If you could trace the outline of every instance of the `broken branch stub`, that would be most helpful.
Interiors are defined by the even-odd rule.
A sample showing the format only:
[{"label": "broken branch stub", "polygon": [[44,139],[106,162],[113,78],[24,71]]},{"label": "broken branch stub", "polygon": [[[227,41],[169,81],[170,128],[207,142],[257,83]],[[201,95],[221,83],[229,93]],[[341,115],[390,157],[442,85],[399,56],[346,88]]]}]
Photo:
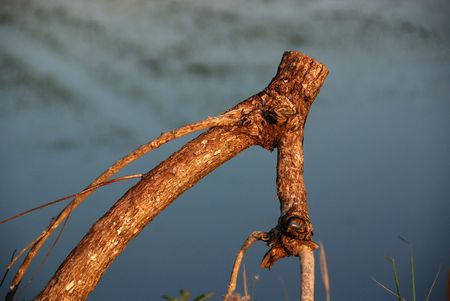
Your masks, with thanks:
[{"label": "broken branch stub", "polygon": [[[303,156],[302,151],[303,129],[309,109],[321,86],[328,72],[325,66],[300,52],[293,51],[284,53],[277,73],[267,88],[230,109],[227,113],[234,112],[240,117],[239,122],[223,126],[218,124],[188,143],[148,173],[118,201],[102,218],[98,220],[66,259],[36,300],[84,300],[95,287],[103,274],[129,242],[141,232],[151,221],[180,195],[217,167],[252,145],[259,145],[270,150],[279,147],[278,172],[277,182],[282,214],[277,225],[271,232],[270,242],[271,250],[283,250],[283,256],[266,257],[277,260],[284,256],[298,255],[292,245],[309,243],[313,246],[311,239],[312,229],[306,206],[306,194],[303,181]],[[275,260],[268,260],[269,267]],[[288,172],[290,164],[295,168]]]}]

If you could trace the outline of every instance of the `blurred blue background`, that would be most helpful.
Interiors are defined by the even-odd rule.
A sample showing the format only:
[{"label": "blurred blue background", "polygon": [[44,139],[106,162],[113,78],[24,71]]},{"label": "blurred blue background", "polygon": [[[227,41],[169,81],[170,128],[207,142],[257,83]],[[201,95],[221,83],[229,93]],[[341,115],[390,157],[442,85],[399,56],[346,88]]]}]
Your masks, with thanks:
[{"label": "blurred blue background", "polygon": [[[275,73],[283,51],[294,49],[307,53],[329,66],[330,74],[310,112],[305,137],[305,172],[311,216],[315,226],[316,239],[326,246],[333,300],[396,300],[376,284],[373,278],[393,288],[393,276],[385,256],[394,256],[398,264],[402,292],[411,301],[408,246],[397,237],[402,236],[412,242],[415,257],[418,300],[424,300],[440,264],[443,268],[430,300],[445,300],[445,281],[450,265],[450,51],[449,1],[444,0],[355,1],[351,0],[284,1],[268,0],[229,1],[173,0],[160,1],[78,0],[2,0],[0,6],[0,220],[52,199],[79,191],[120,157],[164,131],[210,116],[216,115],[265,87]],[[275,184],[276,155],[255,146],[221,167],[183,195],[132,242],[104,276],[88,300],[161,300],[161,294],[176,295],[181,287],[195,295],[214,290],[217,301],[225,291],[235,254],[247,235],[254,230],[268,230],[276,224],[279,213]],[[27,289],[19,292],[19,300],[32,298],[46,283],[63,259],[90,227],[133,183],[121,183],[99,190],[72,215],[63,235],[51,257]],[[252,300],[298,300],[298,261],[292,257],[277,263],[270,272],[257,267],[267,247],[261,243],[250,250],[245,260]],[[4,269],[14,248],[20,249],[35,237],[61,209],[59,205],[1,225],[0,270]],[[148,171],[193,136],[166,145],[124,170],[122,175]],[[317,300],[324,300],[323,286],[317,273]],[[0,291],[1,298],[7,290],[5,285]]]}]

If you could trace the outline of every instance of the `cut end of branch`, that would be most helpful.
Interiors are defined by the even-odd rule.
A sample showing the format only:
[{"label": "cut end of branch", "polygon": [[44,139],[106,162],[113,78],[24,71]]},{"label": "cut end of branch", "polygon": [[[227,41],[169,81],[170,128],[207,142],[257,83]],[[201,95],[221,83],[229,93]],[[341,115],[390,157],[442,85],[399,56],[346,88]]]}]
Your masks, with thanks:
[{"label": "cut end of branch", "polygon": [[250,297],[248,296],[241,296],[241,295],[237,293],[232,293],[234,294],[229,294],[225,295],[223,300],[226,301],[249,301],[250,299]]}]

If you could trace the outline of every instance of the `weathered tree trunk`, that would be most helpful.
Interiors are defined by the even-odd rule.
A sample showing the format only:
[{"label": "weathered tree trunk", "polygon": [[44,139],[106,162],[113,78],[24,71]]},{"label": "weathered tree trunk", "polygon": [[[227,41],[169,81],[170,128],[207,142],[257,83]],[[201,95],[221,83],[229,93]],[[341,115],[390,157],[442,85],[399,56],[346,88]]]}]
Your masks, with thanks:
[{"label": "weathered tree trunk", "polygon": [[279,148],[277,185],[281,206],[281,215],[277,225],[270,233],[270,249],[263,262],[263,266],[269,267],[277,260],[285,256],[300,256],[302,247],[315,248],[312,238],[312,227],[306,205],[306,192],[303,177],[303,129],[309,109],[319,91],[328,72],[324,65],[301,53],[292,51],[284,54],[276,76],[266,89],[244,101],[232,109],[240,111],[242,117],[237,125],[214,127],[187,144],[143,177],[141,181],[129,190],[103,217],[96,222],[74,250],[70,253],[42,292],[37,296],[35,300],[84,300],[95,287],[103,274],[128,243],[142,231],[151,221],[180,195],[217,167],[252,145],[259,145],[267,149]]}]

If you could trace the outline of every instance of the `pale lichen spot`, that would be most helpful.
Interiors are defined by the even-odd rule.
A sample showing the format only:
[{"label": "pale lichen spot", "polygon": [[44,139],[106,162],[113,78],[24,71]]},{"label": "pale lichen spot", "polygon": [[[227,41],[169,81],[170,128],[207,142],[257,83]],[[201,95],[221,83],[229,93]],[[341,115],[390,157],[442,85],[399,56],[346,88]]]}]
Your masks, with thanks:
[{"label": "pale lichen spot", "polygon": [[89,255],[89,259],[92,261],[96,261],[98,254],[93,253],[95,254],[90,253]]},{"label": "pale lichen spot", "polygon": [[205,139],[206,140],[202,140],[201,143],[202,144],[204,145],[205,144],[209,141]]},{"label": "pale lichen spot", "polygon": [[211,154],[206,154],[203,158],[203,159],[207,159],[212,156],[211,155]]},{"label": "pale lichen spot", "polygon": [[213,155],[215,156],[221,153],[221,152],[220,148],[219,150],[215,151]]},{"label": "pale lichen spot", "polygon": [[65,289],[70,292],[72,292],[73,289],[75,285],[75,281],[74,280],[72,281],[68,284],[66,285]]}]

